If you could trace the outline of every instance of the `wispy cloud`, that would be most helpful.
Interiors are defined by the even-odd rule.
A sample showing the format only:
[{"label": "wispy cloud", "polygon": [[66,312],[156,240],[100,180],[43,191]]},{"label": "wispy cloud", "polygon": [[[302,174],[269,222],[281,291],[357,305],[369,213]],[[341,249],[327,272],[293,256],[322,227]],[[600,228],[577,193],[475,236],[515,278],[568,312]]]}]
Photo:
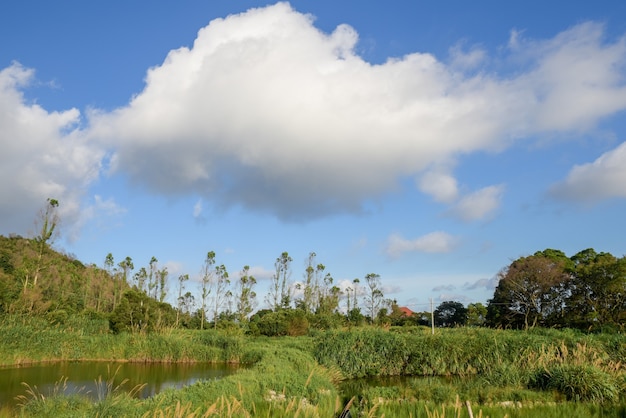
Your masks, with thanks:
[{"label": "wispy cloud", "polygon": [[458,245],[459,239],[447,233],[440,231],[436,231],[411,240],[403,237],[397,234],[393,234],[388,238],[385,251],[390,257],[395,258],[399,257],[408,252],[441,253],[447,253],[453,250]]},{"label": "wispy cloud", "polygon": [[493,216],[496,211],[499,207],[504,190],[504,186],[500,185],[489,186],[467,195],[461,198],[449,211],[451,215],[464,221],[475,221],[488,219]]}]

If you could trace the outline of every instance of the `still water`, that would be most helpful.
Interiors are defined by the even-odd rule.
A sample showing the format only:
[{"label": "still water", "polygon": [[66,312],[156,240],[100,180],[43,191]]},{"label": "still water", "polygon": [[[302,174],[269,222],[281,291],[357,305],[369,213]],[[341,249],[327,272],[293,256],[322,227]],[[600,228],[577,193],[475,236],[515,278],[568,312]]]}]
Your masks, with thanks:
[{"label": "still water", "polygon": [[115,390],[131,392],[139,385],[146,385],[134,395],[141,398],[150,397],[168,388],[180,388],[198,381],[218,379],[236,372],[240,366],[227,364],[207,364],[203,363],[187,364],[161,363],[119,363],[97,362],[59,362],[12,368],[0,368],[0,405],[16,406],[18,402],[15,398],[20,395],[26,395],[27,388],[23,382],[40,394],[47,396],[51,394],[63,392],[69,394],[79,393],[95,400],[105,398],[107,391]]}]

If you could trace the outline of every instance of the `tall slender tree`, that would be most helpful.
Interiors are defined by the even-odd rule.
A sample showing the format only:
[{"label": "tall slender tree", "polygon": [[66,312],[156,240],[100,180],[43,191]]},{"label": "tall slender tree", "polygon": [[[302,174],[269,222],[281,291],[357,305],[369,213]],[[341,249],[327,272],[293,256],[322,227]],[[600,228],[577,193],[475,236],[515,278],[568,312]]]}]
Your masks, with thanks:
[{"label": "tall slender tree", "polygon": [[211,285],[213,277],[214,272],[213,267],[215,264],[215,259],[216,255],[214,251],[209,251],[206,256],[202,269],[201,276],[201,324],[200,328],[204,330],[204,324],[206,319],[207,301],[211,291]]},{"label": "tall slender tree", "polygon": [[[60,218],[58,212],[59,203],[57,199],[48,198],[45,207],[41,209],[35,222],[38,227],[38,234],[35,238],[37,245],[37,256],[33,280],[33,287],[37,286],[40,273],[43,268],[42,262],[44,250],[54,241],[58,234],[58,230],[57,227],[60,221]],[[28,286],[28,278],[26,278],[24,285],[25,291]]]},{"label": "tall slender tree", "polygon": [[125,283],[129,283],[128,279],[131,271],[134,269],[134,265],[131,257],[127,256],[124,260],[119,263],[118,266],[120,267],[123,277],[123,279]]},{"label": "tall slender tree", "polygon": [[159,292],[158,290],[159,297],[158,299],[160,303],[164,302],[167,295],[167,281],[169,274],[167,267],[164,267],[158,271],[158,276]]},{"label": "tall slender tree", "polygon": [[275,267],[275,272],[272,278],[272,282],[266,299],[271,308],[276,311],[281,308],[289,308],[291,301],[291,291],[289,283],[289,279],[291,275],[290,263],[293,261],[287,252],[283,252],[280,257],[277,258],[274,265]]},{"label": "tall slender tree", "polygon": [[374,322],[377,314],[379,310],[384,299],[384,296],[380,279],[380,275],[374,273],[370,273],[365,276],[365,284],[367,292],[365,296],[365,300],[367,311],[369,315],[371,321]]},{"label": "tall slender tree", "polygon": [[250,267],[246,264],[240,273],[239,281],[237,283],[236,306],[238,322],[244,322],[253,310],[256,298],[256,294],[253,289],[256,284],[256,279],[250,273]]},{"label": "tall slender tree", "polygon": [[214,328],[217,328],[218,317],[221,309],[222,309],[228,297],[228,288],[230,284],[229,275],[225,266],[223,264],[215,268],[213,291],[213,312]]},{"label": "tall slender tree", "polygon": [[185,300],[183,296],[183,292],[185,289],[185,284],[189,279],[188,273],[183,275],[179,275],[178,282],[179,283],[178,288],[177,307],[178,307],[177,311],[176,320],[176,326],[180,325],[179,324],[180,313],[183,311]]},{"label": "tall slender tree", "polygon": [[158,260],[153,256],[150,261],[149,266],[147,292],[150,297],[157,299],[157,294],[156,292],[158,284]]}]

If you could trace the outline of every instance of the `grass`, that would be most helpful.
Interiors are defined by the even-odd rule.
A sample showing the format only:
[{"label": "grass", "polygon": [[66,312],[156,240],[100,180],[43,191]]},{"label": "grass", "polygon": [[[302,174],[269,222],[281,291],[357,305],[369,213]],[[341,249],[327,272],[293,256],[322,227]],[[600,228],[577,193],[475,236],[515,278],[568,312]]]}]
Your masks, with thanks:
[{"label": "grass", "polygon": [[[46,360],[114,359],[128,361],[181,361],[246,362],[254,365],[222,380],[198,382],[182,389],[169,389],[149,399],[140,400],[112,385],[112,378],[100,379],[99,399],[94,403],[79,395],[66,396],[62,392],[62,383],[52,396],[43,395],[28,386],[18,414],[25,417],[37,416],[224,417],[336,417],[349,401],[353,417],[469,417],[467,400],[475,417],[581,417],[592,416],[617,417],[626,415],[626,375],[621,361],[626,353],[626,341],[622,335],[589,335],[568,331],[542,330],[527,332],[480,329],[438,330],[434,336],[419,328],[393,328],[389,331],[373,328],[354,328],[350,330],[321,332],[314,337],[248,337],[235,332],[167,330],[152,334],[109,334],[97,323],[47,328],[36,322],[12,319],[0,322],[0,359],[6,364]],[[403,383],[359,388],[357,397],[339,392],[337,384],[345,379],[375,376],[410,376]],[[0,417],[14,415],[0,409]]]}]

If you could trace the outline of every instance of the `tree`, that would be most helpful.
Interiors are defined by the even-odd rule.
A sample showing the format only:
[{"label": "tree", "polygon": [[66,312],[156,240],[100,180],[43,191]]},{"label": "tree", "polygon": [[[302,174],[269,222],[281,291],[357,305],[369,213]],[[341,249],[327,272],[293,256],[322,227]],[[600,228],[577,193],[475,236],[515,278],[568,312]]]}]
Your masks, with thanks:
[{"label": "tree", "polygon": [[293,260],[292,259],[287,252],[283,252],[275,261],[275,272],[272,278],[272,282],[268,294],[267,301],[271,308],[276,311],[280,308],[286,308],[290,306],[291,298],[289,284],[289,278],[291,275],[290,265]]},{"label": "tree", "polygon": [[159,287],[158,285],[159,293],[158,291],[159,297],[159,302],[163,303],[167,295],[167,281],[169,273],[168,272],[167,267],[164,267],[157,272],[158,277],[158,281]]},{"label": "tree", "polygon": [[192,294],[191,292],[187,291],[182,297],[181,308],[183,313],[190,314],[193,309],[195,305],[195,298]]},{"label": "tree", "polygon": [[113,257],[112,253],[108,253],[105,258],[104,263],[104,268],[113,284],[112,305],[112,309],[115,309],[117,305],[118,295],[119,293],[121,298],[121,293],[120,286],[118,286],[118,282],[116,276],[114,257]]},{"label": "tree", "polygon": [[353,287],[354,291],[353,300],[353,307],[354,309],[358,309],[358,297],[360,292],[359,291],[360,280],[359,278],[355,278],[354,280],[353,278]]},{"label": "tree", "polygon": [[206,318],[207,300],[211,290],[210,288],[214,272],[213,271],[213,267],[215,264],[215,257],[216,255],[214,251],[209,251],[205,259],[202,270],[201,277],[201,324],[200,329],[204,329],[204,323]]},{"label": "tree", "polygon": [[184,275],[180,275],[178,279],[179,284],[178,289],[178,294],[177,303],[178,307],[176,319],[176,324],[178,327],[179,321],[179,316],[182,311],[184,306],[185,300],[183,296],[183,292],[185,288],[185,282],[189,281],[189,276],[190,275],[186,274]]},{"label": "tree", "polygon": [[118,264],[122,272],[124,282],[128,283],[128,278],[130,274],[130,273],[134,268],[133,262],[131,257],[127,256],[125,259]]},{"label": "tree", "polygon": [[301,305],[303,310],[308,313],[313,311],[314,300],[313,299],[317,291],[316,287],[315,278],[315,261],[316,253],[314,252],[310,252],[308,257],[307,264],[305,271],[305,280],[302,286],[302,295]]},{"label": "tree", "polygon": [[379,309],[384,299],[384,295],[381,286],[380,275],[374,273],[370,273],[365,276],[366,295],[365,296],[365,305],[371,321],[374,322]]},{"label": "tree", "polygon": [[139,271],[134,275],[134,280],[138,290],[144,293],[147,293],[146,286],[146,282],[148,278],[148,274],[146,269],[144,268],[146,267],[141,267]]},{"label": "tree", "polygon": [[462,326],[467,323],[467,310],[461,302],[449,301],[444,301],[434,311],[434,315],[435,325],[442,327],[449,327]]},{"label": "tree", "polygon": [[254,308],[256,295],[253,289],[256,284],[256,279],[250,273],[250,267],[246,264],[240,273],[239,281],[237,283],[236,306],[238,322],[244,322],[252,312]]},{"label": "tree", "polygon": [[573,277],[567,309],[567,316],[576,327],[600,327],[607,324],[620,326],[626,318],[626,258],[617,258],[609,253],[598,253],[590,248],[578,253],[572,257],[574,266],[572,270]]},{"label": "tree", "polygon": [[486,322],[487,313],[487,309],[482,303],[478,302],[479,303],[470,303],[467,308],[467,325],[472,326],[483,326]]},{"label": "tree", "polygon": [[215,273],[213,277],[215,281],[213,285],[214,294],[213,298],[214,306],[213,313],[214,327],[217,329],[218,315],[225,302],[226,298],[228,294],[228,287],[230,284],[229,276],[225,266],[223,264],[215,268]]},{"label": "tree", "polygon": [[157,330],[165,326],[169,326],[175,323],[175,314],[174,310],[169,304],[156,301],[144,293],[134,290],[129,290],[123,294],[121,302],[112,313],[109,320],[111,329],[116,333],[127,331],[135,332],[138,331],[150,331]]},{"label": "tree", "polygon": [[489,300],[487,318],[491,325],[502,326],[509,326],[527,329],[536,325],[549,325],[562,315],[566,301],[569,276],[565,268],[566,261],[557,257],[547,256],[542,253],[537,253],[532,256],[518,258],[506,269],[499,273],[499,281],[495,291],[493,299]]},{"label": "tree", "polygon": [[153,256],[150,261],[149,266],[148,279],[147,292],[148,296],[152,297],[157,300],[158,275],[158,260]]},{"label": "tree", "polygon": [[[57,226],[61,220],[58,213],[59,201],[48,197],[45,207],[40,210],[35,222],[38,227],[38,234],[35,238],[35,242],[37,243],[37,256],[33,281],[33,287],[37,286],[39,275],[42,269],[42,260],[44,251],[54,240],[58,234]],[[24,289],[26,290],[28,283],[28,276],[25,280]]]}]

